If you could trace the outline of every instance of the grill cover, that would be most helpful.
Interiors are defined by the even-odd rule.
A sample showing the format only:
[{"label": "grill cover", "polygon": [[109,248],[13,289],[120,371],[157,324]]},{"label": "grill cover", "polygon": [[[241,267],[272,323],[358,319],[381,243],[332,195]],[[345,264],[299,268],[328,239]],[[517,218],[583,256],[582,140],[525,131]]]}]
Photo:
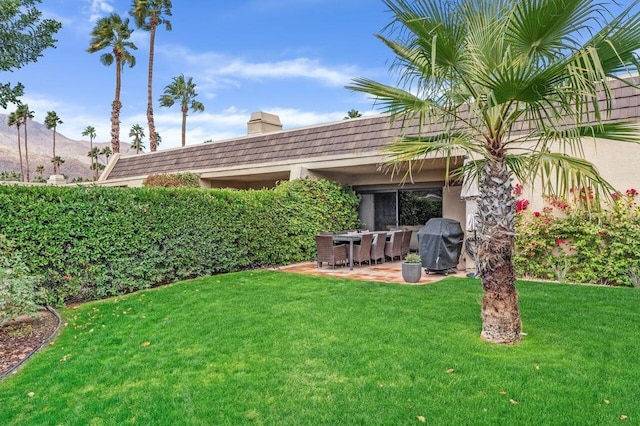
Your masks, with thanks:
[{"label": "grill cover", "polygon": [[432,218],[418,231],[417,236],[419,248],[419,252],[423,266],[429,271],[445,271],[457,267],[462,247],[464,234],[459,222],[452,219],[442,218]]}]

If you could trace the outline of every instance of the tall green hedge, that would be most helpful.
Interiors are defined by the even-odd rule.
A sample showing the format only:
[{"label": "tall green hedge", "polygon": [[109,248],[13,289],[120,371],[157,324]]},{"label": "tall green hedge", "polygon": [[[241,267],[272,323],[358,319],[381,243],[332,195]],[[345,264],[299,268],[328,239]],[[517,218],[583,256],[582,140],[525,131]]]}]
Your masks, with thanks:
[{"label": "tall green hedge", "polygon": [[349,190],[329,181],[296,180],[282,183],[274,189],[244,191],[172,188],[36,187],[0,186],[0,234],[6,235],[22,255],[31,271],[42,277],[50,300],[59,303],[69,300],[84,300],[112,295],[189,278],[259,266],[285,264],[315,258],[314,234],[320,231],[352,228],[358,225],[357,211],[358,197]]}]

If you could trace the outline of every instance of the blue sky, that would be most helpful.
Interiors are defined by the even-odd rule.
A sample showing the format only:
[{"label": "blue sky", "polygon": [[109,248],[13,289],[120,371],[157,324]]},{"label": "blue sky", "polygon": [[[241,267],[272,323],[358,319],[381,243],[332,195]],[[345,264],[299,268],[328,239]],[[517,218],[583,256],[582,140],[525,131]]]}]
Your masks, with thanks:
[{"label": "blue sky", "polygon": [[[391,82],[389,71],[391,52],[373,35],[381,32],[391,17],[382,0],[173,0],[172,32],[159,28],[156,38],[153,97],[155,122],[162,139],[160,150],[180,146],[181,113],[178,107],[161,108],[157,102],[165,86],[181,73],[193,78],[200,101],[205,105],[205,113],[190,114],[187,121],[187,144],[200,143],[209,139],[220,140],[244,135],[251,112],[262,111],[279,114],[285,129],[341,120],[352,107],[364,114],[375,114],[372,101],[362,94],[350,92],[343,87],[354,77],[362,76],[385,82]],[[0,81],[22,82],[26,88],[24,100],[35,113],[35,121],[43,122],[48,110],[55,110],[64,123],[58,127],[59,132],[73,139],[81,139],[81,132],[89,124],[97,129],[97,142],[109,142],[110,116],[115,87],[115,68],[100,64],[99,53],[87,54],[91,31],[97,19],[112,12],[127,16],[131,0],[47,0],[39,5],[45,16],[60,21],[64,26],[57,36],[57,48],[47,50],[39,60],[11,73],[0,73]],[[149,39],[147,31],[135,30],[132,39],[139,49],[134,53],[138,62],[134,68],[125,68],[123,75],[121,125],[121,141],[129,142],[128,131],[134,123],[146,127],[147,74]]]}]

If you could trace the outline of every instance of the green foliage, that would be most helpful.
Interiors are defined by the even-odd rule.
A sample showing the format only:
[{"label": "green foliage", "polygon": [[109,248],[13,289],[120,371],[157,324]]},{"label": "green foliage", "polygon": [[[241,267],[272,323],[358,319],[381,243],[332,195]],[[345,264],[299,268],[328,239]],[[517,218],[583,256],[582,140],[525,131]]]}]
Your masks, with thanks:
[{"label": "green foliage", "polygon": [[401,191],[399,194],[399,221],[401,226],[406,225],[422,225],[432,218],[442,217],[442,198],[428,197],[412,191]]},{"label": "green foliage", "polygon": [[192,173],[179,173],[177,174],[156,174],[148,176],[143,183],[144,186],[161,187],[173,187],[200,188],[200,180],[199,175]]},{"label": "green foliage", "polygon": [[249,191],[213,190],[181,188],[28,187],[0,186],[0,229],[16,241],[16,249],[23,255],[28,267],[42,277],[51,302],[60,303],[70,299],[83,300],[113,295],[185,279],[265,265],[285,264],[315,258],[314,236],[319,231],[353,228],[357,226],[358,197],[345,188],[327,181],[298,180],[284,183],[272,190]]},{"label": "green foliage", "polygon": [[518,216],[516,247],[514,261],[519,274],[528,277],[574,282],[629,286],[637,284],[640,268],[640,260],[637,255],[640,251],[640,211],[635,202],[636,190],[630,190],[624,195],[618,196],[609,209],[589,214],[577,205],[551,199],[549,206],[538,212],[522,211]]},{"label": "green foliage", "polygon": [[40,296],[36,289],[39,279],[30,273],[20,254],[15,251],[14,244],[7,240],[4,235],[0,235],[0,326],[13,319],[21,315],[32,315],[36,313],[39,308],[38,303]]},{"label": "green foliage", "polygon": [[[5,0],[1,2],[0,13],[0,71],[10,71],[20,68],[28,63],[37,61],[44,50],[54,46],[57,40],[52,37],[61,27],[61,23],[51,19],[41,19],[42,13],[35,7],[42,0]],[[20,84],[13,87],[8,84],[0,84],[0,107],[6,108],[8,103],[14,103],[23,93],[24,87]]]},{"label": "green foliage", "polygon": [[405,256],[405,260],[403,260],[407,263],[421,263],[421,258],[419,254],[415,253],[409,253]]},{"label": "green foliage", "polygon": [[0,172],[0,181],[17,181],[17,182],[21,181],[21,177],[20,173],[13,171],[2,171],[4,172]]}]

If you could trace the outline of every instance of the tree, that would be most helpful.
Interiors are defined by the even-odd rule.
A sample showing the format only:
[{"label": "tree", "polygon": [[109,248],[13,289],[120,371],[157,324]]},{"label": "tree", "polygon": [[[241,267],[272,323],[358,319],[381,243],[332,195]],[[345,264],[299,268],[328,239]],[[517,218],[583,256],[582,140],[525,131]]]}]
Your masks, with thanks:
[{"label": "tree", "polygon": [[81,135],[85,137],[89,137],[90,141],[90,150],[88,154],[91,161],[91,165],[90,169],[94,171],[94,180],[98,179],[97,178],[97,171],[94,167],[94,161],[97,161],[98,155],[98,151],[93,146],[93,141],[96,136],[96,131],[94,127],[89,125],[82,131]]},{"label": "tree", "polygon": [[611,193],[612,188],[582,154],[583,139],[587,137],[595,143],[601,139],[640,142],[638,122],[606,122],[611,108],[611,79],[631,86],[635,83],[624,74],[638,71],[635,51],[640,48],[640,15],[632,12],[638,1],[607,22],[609,4],[587,0],[461,0],[453,2],[442,0],[384,0],[394,15],[388,33],[395,38],[377,35],[396,55],[395,68],[400,71],[401,87],[386,85],[364,78],[354,79],[349,89],[370,94],[393,119],[406,120],[404,137],[389,146],[390,162],[397,167],[410,167],[434,155],[440,155],[450,161],[458,151],[473,159],[462,173],[475,173],[479,183],[477,265],[483,288],[481,339],[496,343],[515,343],[521,339],[521,321],[512,260],[515,230],[515,200],[512,191],[512,179],[539,184],[544,193],[567,194],[571,188],[591,188],[594,192],[593,206]]},{"label": "tree", "polygon": [[344,119],[351,119],[361,117],[362,115],[359,111],[355,109],[352,109],[347,112],[347,116],[344,117]]},{"label": "tree", "polygon": [[58,171],[60,167],[65,161],[64,159],[59,156],[54,156],[51,160],[52,166],[53,164],[54,174],[58,174]]},{"label": "tree", "polygon": [[142,140],[145,137],[144,130],[139,124],[135,124],[130,128],[129,136],[133,138],[133,143],[131,144],[131,148],[136,150],[136,154],[139,154],[140,151],[145,149],[145,145],[144,147]]},{"label": "tree", "polygon": [[129,26],[129,18],[123,19],[118,15],[114,13],[106,17],[99,19],[91,33],[92,38],[87,52],[92,53],[102,50],[106,48],[111,48],[111,52],[103,53],[100,57],[100,61],[106,66],[111,66],[115,61],[116,75],[116,84],[114,100],[112,104],[111,125],[111,139],[112,149],[114,153],[118,153],[120,144],[120,122],[119,117],[122,104],[120,100],[121,82],[121,74],[125,65],[129,65],[130,68],[135,66],[135,57],[131,54],[130,50],[138,50],[133,42],[128,41],[133,31]]},{"label": "tree", "polygon": [[160,98],[160,105],[164,107],[169,107],[173,106],[175,102],[179,102],[181,107],[182,115],[182,146],[184,147],[186,143],[186,120],[189,109],[193,112],[200,112],[204,111],[204,106],[201,102],[194,100],[197,96],[195,89],[196,85],[192,82],[192,78],[185,79],[184,75],[182,74],[179,76],[173,78],[172,83],[166,86],[163,94]]},{"label": "tree", "polygon": [[156,133],[153,114],[153,107],[152,86],[153,74],[154,52],[156,29],[158,25],[164,24],[167,31],[171,31],[171,23],[166,17],[172,15],[171,10],[172,5],[170,0],[133,0],[132,9],[129,14],[133,16],[136,26],[142,30],[150,32],[149,63],[148,68],[148,95],[147,116],[150,139],[150,150],[154,153],[157,149]]},{"label": "tree", "polygon": [[20,127],[22,124],[22,117],[18,116],[18,111],[14,111],[9,114],[8,119],[8,123],[7,123],[9,127],[16,126],[17,130],[18,150],[19,155],[20,171],[20,180],[24,182],[24,170],[21,143]]},{"label": "tree", "polygon": [[[56,159],[56,129],[58,124],[63,124],[62,120],[59,117],[55,111],[48,111],[45,120],[45,125],[48,129],[53,130],[53,138],[52,159]],[[58,172],[56,166],[57,163],[52,161],[53,165],[54,165],[53,174],[57,176]]]},{"label": "tree", "polygon": [[110,147],[106,146],[100,151],[100,155],[104,155],[106,159],[104,164],[108,164],[109,160],[109,159],[113,154],[113,153]]},{"label": "tree", "polygon": [[[51,19],[41,19],[42,13],[35,7],[42,0],[12,0],[2,2],[0,9],[0,71],[10,71],[20,68],[30,62],[36,62],[44,50],[51,47],[55,47],[57,40],[52,37],[62,27],[61,23]],[[1,83],[0,88],[0,107],[7,109],[8,103],[18,103],[18,98],[24,94],[24,86],[19,83],[13,87],[8,83]]]},{"label": "tree", "polygon": [[30,182],[30,170],[28,152],[28,135],[27,128],[28,120],[34,118],[34,111],[30,110],[27,104],[20,104],[17,108],[16,113],[19,118],[24,126],[24,136],[25,158],[25,176],[26,182]]},{"label": "tree", "polygon": [[36,168],[35,170],[40,176],[42,179],[42,176],[45,170],[45,168],[43,164],[39,164]]}]

